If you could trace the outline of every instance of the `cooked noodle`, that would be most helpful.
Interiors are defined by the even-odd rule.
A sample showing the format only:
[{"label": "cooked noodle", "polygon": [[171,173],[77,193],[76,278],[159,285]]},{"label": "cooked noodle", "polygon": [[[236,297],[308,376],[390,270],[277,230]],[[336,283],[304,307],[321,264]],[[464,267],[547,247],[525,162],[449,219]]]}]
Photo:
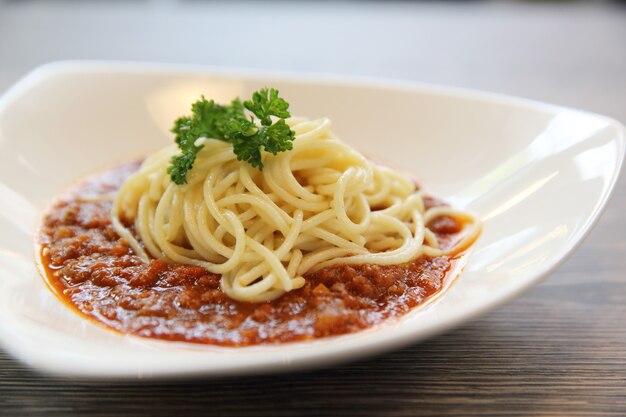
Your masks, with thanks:
[{"label": "cooked noodle", "polygon": [[[139,170],[125,182],[116,197],[113,207],[113,224],[117,233],[128,241],[133,250],[144,259],[157,258],[172,262],[196,265],[222,276],[221,285],[224,292],[234,299],[249,302],[267,301],[304,285],[307,273],[335,264],[368,264],[389,265],[406,263],[422,255],[435,256],[453,255],[467,248],[479,233],[480,223],[473,215],[446,207],[434,207],[426,210],[422,196],[409,177],[389,168],[375,164],[331,135],[329,119],[311,120],[292,118],[287,121],[296,135],[291,152],[264,155],[265,169],[261,171],[237,160],[230,144],[212,139],[198,138],[204,145],[184,185],[174,184],[167,172],[170,159],[177,151],[176,146],[170,146],[147,158]],[[465,224],[463,237],[449,249],[440,249],[436,237],[426,226],[439,216],[451,216]],[[123,224],[132,221],[139,239]]]}]

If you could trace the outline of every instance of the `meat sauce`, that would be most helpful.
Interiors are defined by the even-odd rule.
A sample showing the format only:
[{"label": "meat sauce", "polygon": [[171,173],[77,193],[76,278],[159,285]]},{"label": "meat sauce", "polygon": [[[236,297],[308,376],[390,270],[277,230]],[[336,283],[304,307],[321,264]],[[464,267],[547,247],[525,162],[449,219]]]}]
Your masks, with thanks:
[{"label": "meat sauce", "polygon": [[[41,263],[47,282],[59,298],[82,314],[120,332],[151,338],[229,346],[240,346],[300,341],[355,332],[401,316],[430,298],[442,288],[447,274],[456,260],[445,257],[430,258],[423,257],[407,264],[391,266],[363,265],[342,265],[325,268],[307,276],[305,285],[270,302],[254,304],[232,300],[220,290],[220,277],[200,267],[169,263],[155,259],[147,263],[135,255],[127,243],[115,233],[110,220],[112,196],[124,179],[139,167],[138,161],[116,167],[83,181],[54,203],[44,217],[39,236]],[[442,217],[428,225],[444,245],[452,244],[461,232],[462,225],[453,218]],[[428,198],[425,204],[433,206],[441,203]]]}]

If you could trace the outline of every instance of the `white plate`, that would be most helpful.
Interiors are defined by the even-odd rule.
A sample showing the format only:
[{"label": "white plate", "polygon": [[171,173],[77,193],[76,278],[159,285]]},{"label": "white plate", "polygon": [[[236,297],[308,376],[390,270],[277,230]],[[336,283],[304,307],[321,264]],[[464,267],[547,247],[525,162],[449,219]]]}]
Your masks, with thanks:
[{"label": "white plate", "polygon": [[[625,149],[624,126],[606,117],[520,99],[447,88],[397,82],[327,78],[143,64],[65,62],[43,66],[24,78],[0,99],[0,342],[7,351],[36,369],[68,375],[96,377],[134,377],[241,374],[319,366],[362,357],[419,341],[481,314],[520,293],[556,267],[571,252],[598,219],[618,176]],[[413,171],[431,191],[452,203],[480,214],[485,227],[460,278],[437,303],[411,313],[398,322],[355,334],[302,343],[244,348],[224,348],[157,341],[116,334],[91,323],[75,314],[52,295],[38,274],[33,261],[33,233],[45,204],[80,176],[155,149],[172,141],[169,131],[173,118],[188,111],[189,104],[201,94],[220,100],[243,96],[264,85],[277,87],[290,102],[293,113],[312,117],[331,116],[336,134],[365,153]]]}]

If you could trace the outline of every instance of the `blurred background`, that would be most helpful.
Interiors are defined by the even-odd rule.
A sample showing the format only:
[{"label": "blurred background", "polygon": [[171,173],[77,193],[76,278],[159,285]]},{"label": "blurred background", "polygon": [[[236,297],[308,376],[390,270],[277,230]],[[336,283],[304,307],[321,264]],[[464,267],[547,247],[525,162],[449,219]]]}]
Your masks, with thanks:
[{"label": "blurred background", "polygon": [[84,59],[151,61],[350,75],[404,79],[466,87],[522,96],[595,111],[626,121],[626,4],[622,1],[499,2],[467,1],[460,2],[380,1],[270,1],[130,0],[52,1],[0,0],[0,94],[26,72],[39,65],[55,60]]}]

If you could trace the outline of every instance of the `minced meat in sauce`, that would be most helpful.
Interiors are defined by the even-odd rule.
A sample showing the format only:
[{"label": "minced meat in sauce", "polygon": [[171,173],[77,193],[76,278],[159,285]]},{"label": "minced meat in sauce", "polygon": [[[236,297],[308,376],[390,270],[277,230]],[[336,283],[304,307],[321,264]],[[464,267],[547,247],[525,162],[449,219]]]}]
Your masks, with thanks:
[{"label": "minced meat in sauce", "polygon": [[[423,257],[407,264],[391,266],[365,265],[343,265],[328,267],[308,275],[304,286],[266,303],[242,303],[229,298],[220,289],[220,276],[195,266],[168,263],[155,259],[147,263],[134,254],[128,244],[115,233],[110,221],[111,197],[127,176],[139,167],[138,161],[118,166],[82,182],[57,201],[45,216],[39,236],[42,265],[48,282],[60,298],[83,314],[121,332],[145,337],[229,346],[238,346],[292,342],[355,332],[403,315],[426,300],[440,290],[453,261],[446,257],[431,258]],[[444,242],[452,242],[463,227],[453,218],[441,217],[428,226]],[[441,204],[435,200],[427,198],[426,205]]]}]

